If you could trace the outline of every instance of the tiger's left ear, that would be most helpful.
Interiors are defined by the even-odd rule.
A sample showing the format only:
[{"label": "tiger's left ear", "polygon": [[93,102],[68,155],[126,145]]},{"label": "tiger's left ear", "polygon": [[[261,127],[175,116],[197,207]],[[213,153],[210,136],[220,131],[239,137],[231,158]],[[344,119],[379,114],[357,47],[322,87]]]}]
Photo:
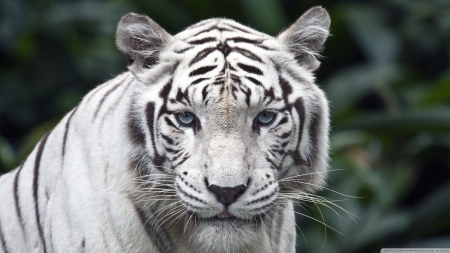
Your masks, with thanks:
[{"label": "tiger's left ear", "polygon": [[147,16],[133,13],[126,14],[128,15],[123,16],[118,25],[116,36],[116,44],[118,48],[127,58],[129,62],[129,67],[130,71],[136,74],[144,69],[148,69],[151,68],[158,63],[159,59],[158,58],[161,51],[173,41],[173,37],[154,21]]},{"label": "tiger's left ear", "polygon": [[320,63],[318,59],[324,48],[324,44],[329,34],[329,29],[331,21],[328,12],[320,6],[316,6],[311,8],[286,29],[277,35],[277,40],[284,45],[289,52],[293,53],[298,63],[307,69],[313,71],[319,67]]}]

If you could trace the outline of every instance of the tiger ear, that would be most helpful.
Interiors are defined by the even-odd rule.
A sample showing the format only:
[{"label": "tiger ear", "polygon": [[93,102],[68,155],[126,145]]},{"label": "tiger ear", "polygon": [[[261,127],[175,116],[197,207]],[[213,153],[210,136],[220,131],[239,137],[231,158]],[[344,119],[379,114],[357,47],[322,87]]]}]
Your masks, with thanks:
[{"label": "tiger ear", "polygon": [[116,36],[116,44],[118,48],[127,58],[129,62],[129,70],[135,73],[139,72],[144,68],[150,68],[158,63],[158,58],[159,52],[163,50],[174,38],[160,26],[146,15],[141,15],[133,13],[126,14],[128,15],[123,16],[118,25]]},{"label": "tiger ear", "polygon": [[320,6],[316,6],[311,8],[286,29],[277,35],[277,40],[284,45],[289,52],[293,53],[297,62],[301,65],[309,70],[314,71],[319,67],[320,63],[318,59],[324,48],[324,44],[329,34],[329,29],[331,21],[328,12]]}]

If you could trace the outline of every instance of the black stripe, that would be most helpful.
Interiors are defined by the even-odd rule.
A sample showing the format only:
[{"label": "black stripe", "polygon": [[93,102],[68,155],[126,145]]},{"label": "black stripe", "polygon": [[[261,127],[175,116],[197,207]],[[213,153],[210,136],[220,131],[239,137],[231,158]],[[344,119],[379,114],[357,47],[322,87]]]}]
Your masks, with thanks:
[{"label": "black stripe", "polygon": [[[198,211],[203,211],[204,209],[204,207],[198,206],[196,206],[191,203],[185,201],[181,202],[184,203],[182,204],[190,208],[191,209],[200,210]],[[191,213],[193,212],[188,212]]]},{"label": "black stripe", "polygon": [[198,68],[197,69],[192,71],[189,75],[190,77],[199,75],[204,74],[208,72],[209,72],[217,67],[217,65],[213,65],[211,66],[206,66]]},{"label": "black stripe", "polygon": [[172,79],[166,83],[161,89],[159,95],[159,96],[165,100],[167,100],[169,94],[172,88]]},{"label": "black stripe", "polygon": [[[174,143],[173,139],[166,135],[162,134],[161,133],[161,137],[170,145],[173,145]],[[176,145],[179,143],[175,144]]]},{"label": "black stripe", "polygon": [[302,135],[304,130],[305,112],[304,103],[302,98],[301,97],[297,99],[293,105],[293,106],[296,111],[298,115],[300,120],[299,125],[298,132],[299,134],[296,146],[296,150],[298,150],[299,147],[302,139]]},{"label": "black stripe", "polygon": [[[162,114],[167,113],[167,106],[168,96],[172,88],[173,79],[170,79],[165,85],[161,91],[160,90],[160,94],[159,94],[162,99],[163,103],[159,110],[156,118],[158,119]],[[171,103],[173,99],[170,99]]]},{"label": "black stripe", "polygon": [[109,85],[110,84],[106,83],[104,84],[103,84],[98,87],[92,91],[91,91],[90,95],[91,94],[86,100],[86,104],[88,104],[93,97],[101,90],[105,87]]},{"label": "black stripe", "polygon": [[277,137],[283,139],[287,138],[291,135],[291,131],[284,133],[281,135],[277,135]]},{"label": "black stripe", "polygon": [[251,34],[255,35],[255,33],[253,31],[245,30],[244,29],[231,24],[225,24],[233,28],[242,32]]},{"label": "black stripe", "polygon": [[[172,247],[171,239],[168,234],[164,226],[160,225],[156,220],[151,217],[154,215],[145,215],[149,213],[148,210],[142,210],[139,206],[134,205],[136,211],[140,220],[146,231],[148,236],[154,243],[158,249],[162,253],[169,253],[173,252]],[[159,227],[158,231],[155,230]]]},{"label": "black stripe", "polygon": [[256,45],[260,44],[264,41],[262,40],[255,40],[247,38],[241,37],[232,37],[234,38],[229,38],[225,40],[228,41],[230,40],[235,42],[236,43],[246,43]]},{"label": "black stripe", "polygon": [[276,165],[274,161],[272,161],[266,154],[265,159],[265,160],[271,164],[272,165],[272,169],[277,170],[281,170],[281,168],[277,165]]},{"label": "black stripe", "polygon": [[[319,135],[321,131],[320,126],[321,125],[323,120],[323,116],[320,112],[319,108],[314,108],[311,116],[311,120],[309,125],[309,129],[310,145],[312,150],[310,152],[312,157],[311,161],[315,161],[317,159],[317,155],[318,151],[317,148],[319,139]],[[317,104],[316,107],[318,107]]]},{"label": "black stripe", "polygon": [[182,159],[182,160],[178,162],[178,163],[173,166],[175,168],[182,164],[189,158],[191,157],[189,155],[185,155]]},{"label": "black stripe", "polygon": [[190,67],[197,62],[205,58],[210,54],[216,50],[218,48],[212,47],[208,48],[206,48],[197,53],[197,55],[190,61],[189,66]]},{"label": "black stripe", "polygon": [[208,87],[210,86],[206,85],[205,85],[202,90],[202,97],[203,103],[204,101],[206,106],[207,104],[208,100],[207,102],[206,98],[208,94]]},{"label": "black stripe", "polygon": [[[277,127],[288,122],[288,118],[287,117],[283,117],[278,123],[276,126]],[[274,126],[273,128],[275,128]]]},{"label": "black stripe", "polygon": [[267,105],[269,103],[274,100],[275,100],[275,95],[273,87],[270,87],[269,90],[264,90],[264,102],[265,100]]},{"label": "black stripe", "polygon": [[181,129],[176,126],[167,116],[165,119],[165,120],[168,125],[174,128],[176,128],[176,129],[181,131]]},{"label": "black stripe", "polygon": [[154,123],[155,105],[153,102],[149,102],[146,107],[146,111],[147,125],[149,132],[150,132],[151,142],[153,149],[154,155],[155,157],[158,156],[155,143],[155,138]]},{"label": "black stripe", "polygon": [[238,90],[238,88],[234,85],[232,85],[231,88],[231,93],[234,99],[237,100],[237,96],[236,93]]},{"label": "black stripe", "polygon": [[190,83],[192,84],[189,85],[194,85],[199,83],[203,81],[209,79],[207,78],[199,78],[197,79]]},{"label": "black stripe", "polygon": [[[101,85],[97,88],[90,92],[91,95],[86,99],[86,104],[90,102],[89,101],[95,96],[95,94],[104,88],[110,85],[110,82],[112,82],[115,80],[113,79],[109,81],[108,81],[105,83]],[[119,83],[126,79],[127,76],[125,74],[124,76],[119,82]]]},{"label": "black stripe", "polygon": [[24,223],[22,215],[22,213],[19,202],[19,191],[18,184],[20,173],[23,167],[25,162],[23,162],[17,171],[14,178],[13,187],[13,192],[14,196],[16,213],[19,220],[20,225],[23,235],[25,232]]},{"label": "black stripe", "polygon": [[[271,153],[272,151],[274,152],[280,154],[278,155],[283,155],[287,152],[283,149],[276,148],[273,146],[270,148],[274,147],[275,148],[271,149]],[[277,147],[279,147],[278,145]]]},{"label": "black stripe", "polygon": [[75,107],[75,108],[70,114],[65,125],[64,137],[63,138],[62,156],[63,162],[64,160],[64,159],[66,147],[67,138],[70,125],[70,120],[71,122],[72,117],[76,111],[77,111],[78,107]]},{"label": "black stripe", "polygon": [[273,158],[276,158],[276,156],[273,152],[274,145],[273,147],[273,145],[269,147],[270,149],[269,148],[268,152]]},{"label": "black stripe", "polygon": [[[213,26],[208,27],[203,30],[202,30],[191,36],[192,37],[190,38],[195,37],[199,35],[213,30],[217,30],[222,32],[225,31],[233,31],[229,29],[224,27],[220,27],[216,25],[211,25]],[[194,24],[194,26],[192,28],[196,26]]]},{"label": "black stripe", "polygon": [[[191,102],[189,98],[189,95],[186,89],[184,92],[180,89],[182,88],[178,88],[177,93],[175,99],[178,102],[180,102],[186,105],[191,105]],[[185,101],[187,102],[184,102]]]},{"label": "black stripe", "polygon": [[[202,30],[191,36],[191,37],[195,37],[203,33],[204,33],[217,29],[217,26],[215,25],[208,27],[203,30]],[[193,28],[196,26],[192,27]]]},{"label": "black stripe", "polygon": [[[248,210],[248,212],[253,212],[257,211],[260,212],[266,210],[264,209],[269,209],[269,207],[273,206],[273,203],[269,202],[269,203],[263,205],[263,206],[255,208]],[[274,252],[279,252],[277,251],[271,251]]]},{"label": "black stripe", "polygon": [[[245,95],[246,96],[245,98],[247,106],[250,106],[250,101],[252,92],[251,89],[245,86],[241,86],[241,85],[239,86],[241,90]],[[246,89],[244,89],[241,87],[246,87]]]},{"label": "black stripe", "polygon": [[194,48],[192,45],[191,47],[189,47],[179,50],[175,50],[174,52],[178,54],[182,54],[185,53],[185,52],[190,50]]},{"label": "black stripe", "polygon": [[100,101],[97,107],[93,117],[93,120],[95,120],[100,109],[102,105],[108,96],[115,90],[123,83],[123,79],[122,81],[113,86],[113,88],[111,88],[111,89],[107,91]]},{"label": "black stripe", "polygon": [[284,148],[289,144],[289,140],[288,140],[285,142],[280,143],[280,146]]},{"label": "black stripe", "polygon": [[196,201],[206,205],[208,204],[204,201],[188,193],[183,190],[177,185],[176,186],[180,193],[182,193],[184,196]]},{"label": "black stripe", "polygon": [[274,49],[272,48],[270,48],[261,44],[264,40],[256,40],[240,37],[234,37],[236,38],[231,38],[226,40],[226,41],[231,40],[235,42],[236,43],[246,43],[251,44],[262,49],[269,51],[274,51]]},{"label": "black stripe", "polygon": [[39,209],[38,189],[39,181],[39,172],[40,164],[44,149],[46,143],[49,136],[51,132],[48,132],[40,141],[36,155],[35,163],[34,168],[33,185],[33,196],[35,203],[35,213],[39,236],[40,237],[43,248],[44,253],[46,252],[46,246],[43,234]]},{"label": "black stripe", "polygon": [[235,52],[239,53],[244,56],[248,58],[262,63],[263,62],[262,59],[255,54],[248,50],[236,47],[231,50],[234,52]]},{"label": "black stripe", "polygon": [[283,77],[279,76],[279,83],[281,87],[283,94],[283,98],[286,104],[288,103],[288,97],[293,91],[292,85],[285,79]]},{"label": "black stripe", "polygon": [[9,253],[9,251],[6,244],[4,237],[4,233],[2,228],[1,219],[0,220],[0,247],[1,245],[0,249],[4,249],[5,253]]},{"label": "black stripe", "polygon": [[249,205],[254,204],[260,202],[266,201],[271,198],[278,193],[276,192],[278,191],[273,191],[273,192],[269,194],[264,196],[251,201],[246,203],[246,205]]},{"label": "black stripe", "polygon": [[211,42],[216,42],[217,40],[216,38],[212,37],[206,37],[201,39],[190,41],[189,41],[186,43],[193,44],[197,45],[206,43]]},{"label": "black stripe", "polygon": [[245,76],[246,79],[250,81],[256,85],[261,86],[263,86],[261,82],[254,78],[247,76]]},{"label": "black stripe", "polygon": [[252,73],[258,75],[263,75],[263,72],[259,69],[253,66],[248,65],[240,63],[238,63],[237,66],[243,70],[247,72]]},{"label": "black stripe", "polygon": [[214,85],[223,85],[225,82],[225,77],[223,76],[217,76],[213,83],[211,84]]},{"label": "black stripe", "polygon": [[141,128],[141,124],[139,120],[139,117],[132,107],[134,103],[132,101],[131,106],[129,112],[127,124],[128,128],[128,136],[131,141],[135,144],[140,146],[143,147],[145,146],[145,134]]},{"label": "black stripe", "polygon": [[220,51],[225,56],[223,57],[227,57],[230,54],[232,50],[228,45],[229,44],[221,43],[217,45],[216,49]]},{"label": "black stripe", "polygon": [[167,147],[164,149],[169,153],[176,155],[184,150],[180,149],[174,149]]},{"label": "black stripe", "polygon": [[233,31],[231,29],[223,27],[218,26],[217,29],[218,30],[221,32],[226,31]]},{"label": "black stripe", "polygon": [[274,252],[279,252],[279,250],[281,234],[279,230],[280,227],[283,222],[284,218],[282,210],[278,209],[277,211],[278,215],[273,215],[272,220],[273,224],[272,231],[273,246],[278,248],[274,249],[273,248]]},{"label": "black stripe", "polygon": [[113,103],[109,103],[110,105],[106,110],[102,117],[100,123],[100,127],[97,129],[101,129],[98,131],[101,131],[103,127],[105,120],[105,118],[113,112],[119,105],[122,101],[122,99],[126,96],[124,96],[134,80],[132,77],[129,82],[126,85],[118,99],[115,99],[115,101],[110,101]]}]

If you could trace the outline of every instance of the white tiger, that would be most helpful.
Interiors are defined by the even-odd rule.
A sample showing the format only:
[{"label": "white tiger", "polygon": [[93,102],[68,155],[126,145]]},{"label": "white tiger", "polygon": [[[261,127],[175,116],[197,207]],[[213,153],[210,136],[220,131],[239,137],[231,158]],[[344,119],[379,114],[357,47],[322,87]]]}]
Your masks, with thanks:
[{"label": "white tiger", "polygon": [[129,71],[96,88],[50,132],[43,137],[34,150],[19,168],[0,177],[0,252],[166,252],[177,253],[200,252],[295,252],[296,234],[293,201],[323,186],[328,161],[328,105],[324,94],[314,83],[313,71],[319,66],[318,56],[329,33],[330,18],[324,8],[314,7],[274,38],[227,19],[210,19],[196,24],[173,36],[145,15],[129,14],[123,17],[118,26],[116,40],[119,49],[130,61]]}]

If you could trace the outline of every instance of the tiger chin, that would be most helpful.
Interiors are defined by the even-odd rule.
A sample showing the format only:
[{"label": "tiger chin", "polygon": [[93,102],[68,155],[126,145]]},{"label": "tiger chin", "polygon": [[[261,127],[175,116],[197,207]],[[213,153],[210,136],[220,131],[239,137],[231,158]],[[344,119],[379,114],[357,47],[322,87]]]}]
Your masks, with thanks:
[{"label": "tiger chin", "polygon": [[319,66],[320,53],[329,34],[330,18],[323,7],[312,7],[290,26],[273,37],[227,19],[209,19],[192,25],[173,37],[149,17],[132,13],[124,16],[119,23],[116,36],[117,47],[129,61],[128,71],[99,86],[85,96],[79,105],[65,116],[57,126],[43,137],[28,158],[15,170],[0,177],[0,252],[141,252],[164,253],[215,252],[220,253],[259,252],[295,252],[296,236],[294,202],[309,199],[310,194],[324,186],[328,160],[328,130],[329,126],[328,103],[323,91],[315,84],[314,72]]}]

